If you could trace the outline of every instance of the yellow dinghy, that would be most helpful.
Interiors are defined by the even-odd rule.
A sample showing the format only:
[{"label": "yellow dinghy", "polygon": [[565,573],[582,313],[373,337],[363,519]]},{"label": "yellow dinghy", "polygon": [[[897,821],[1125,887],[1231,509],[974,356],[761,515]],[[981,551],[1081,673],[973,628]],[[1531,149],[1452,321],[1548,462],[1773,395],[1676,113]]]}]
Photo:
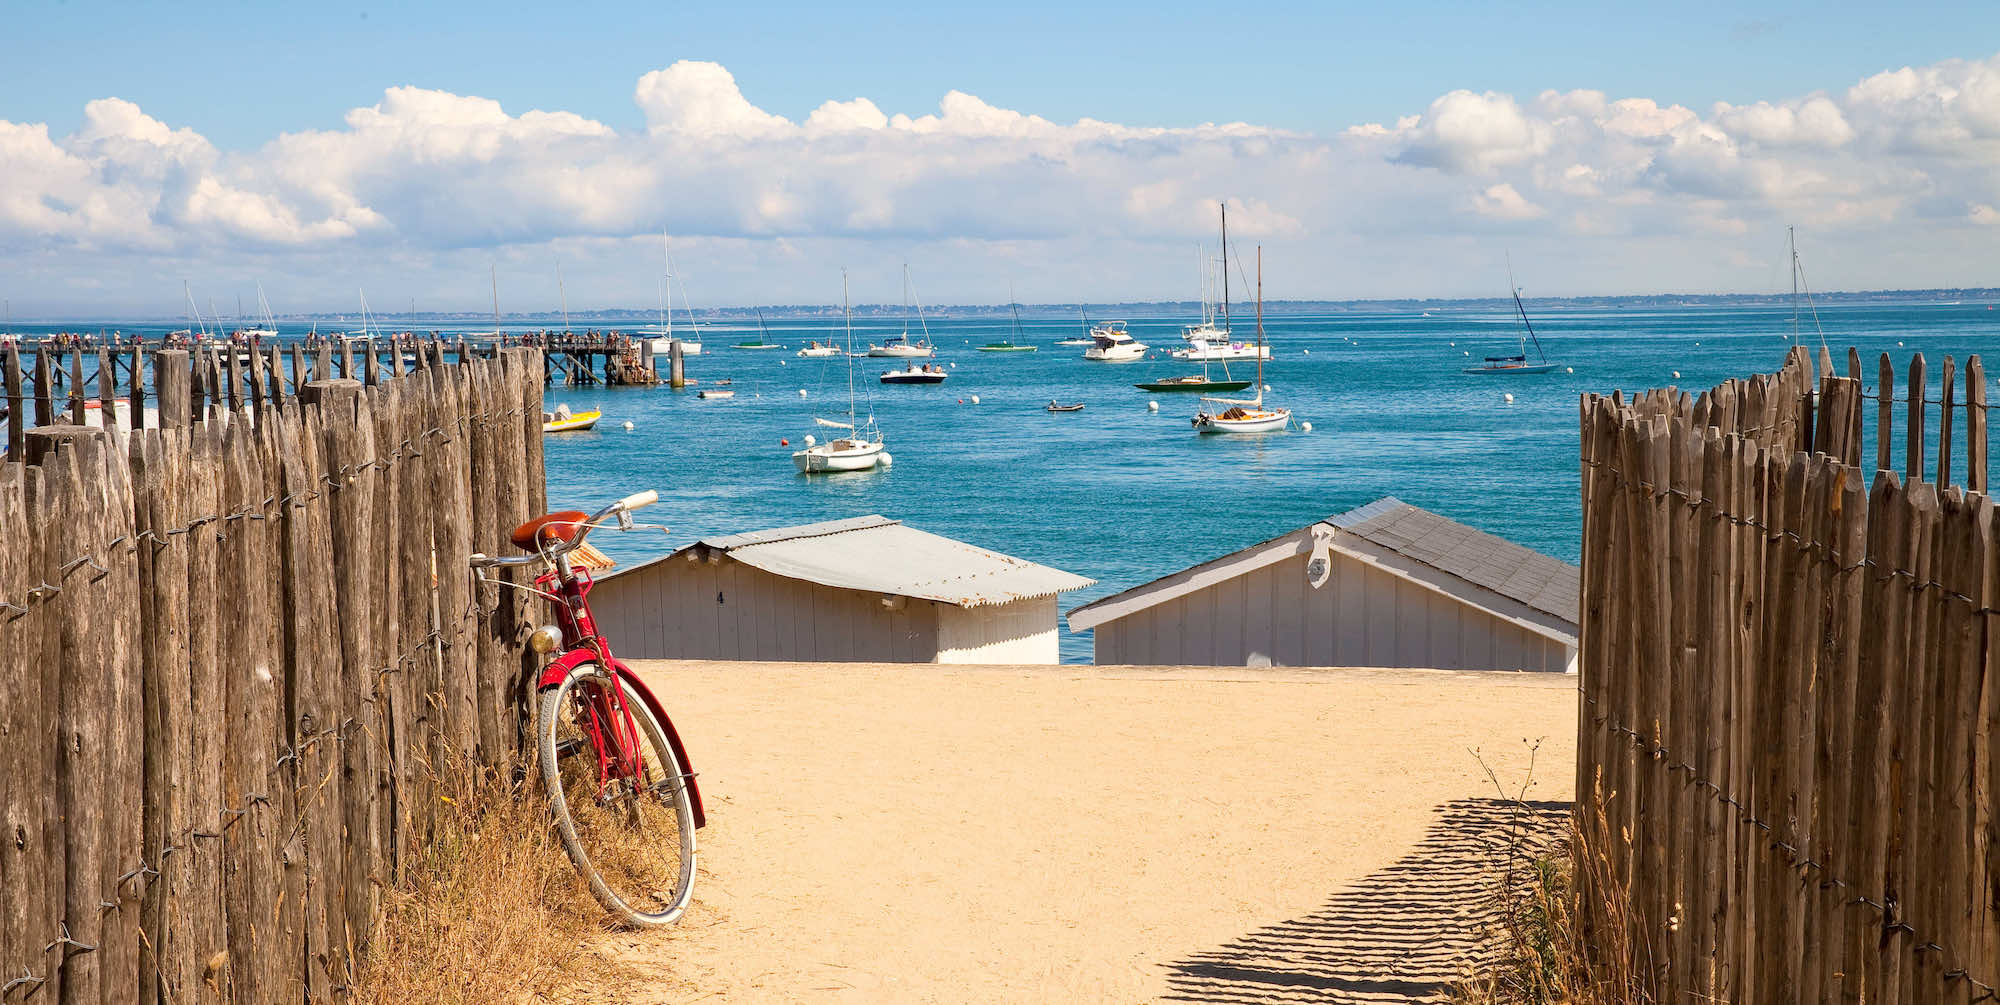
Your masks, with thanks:
[{"label": "yellow dinghy", "polygon": [[601,411],[590,411],[559,417],[551,413],[545,413],[543,427],[544,433],[582,431],[591,429],[601,417]]}]

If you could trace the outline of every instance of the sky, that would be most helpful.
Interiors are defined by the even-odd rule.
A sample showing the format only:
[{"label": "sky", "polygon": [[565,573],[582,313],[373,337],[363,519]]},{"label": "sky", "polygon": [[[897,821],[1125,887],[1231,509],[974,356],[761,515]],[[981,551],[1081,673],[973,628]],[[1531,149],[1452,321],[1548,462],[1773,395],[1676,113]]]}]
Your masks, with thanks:
[{"label": "sky", "polygon": [[1784,227],[1795,224],[1810,282],[1821,290],[2000,285],[2000,4],[1684,3],[1645,10],[1599,3],[1052,4],[1036,1],[992,9],[966,5],[465,4],[333,5],[8,3],[0,63],[0,295],[15,318],[180,314],[187,288],[230,309],[260,283],[278,312],[354,309],[486,310],[496,278],[504,311],[653,306],[664,269],[661,230],[671,230],[676,296],[697,306],[836,302],[844,266],[858,301],[898,302],[904,261],[928,303],[1038,303],[1192,299],[1200,294],[1198,242],[1214,243],[1216,203],[1227,201],[1240,266],[1264,246],[1267,296],[1290,299],[1504,295],[1506,258],[1531,296],[1788,289]]}]

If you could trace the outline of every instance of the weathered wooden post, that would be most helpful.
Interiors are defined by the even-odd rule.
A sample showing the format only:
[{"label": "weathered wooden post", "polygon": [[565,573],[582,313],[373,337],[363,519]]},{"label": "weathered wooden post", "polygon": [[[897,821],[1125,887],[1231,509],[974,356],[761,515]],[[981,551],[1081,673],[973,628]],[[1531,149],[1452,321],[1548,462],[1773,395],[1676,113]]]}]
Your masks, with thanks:
[{"label": "weathered wooden post", "polygon": [[669,349],[670,377],[669,383],[672,388],[679,389],[685,387],[684,356],[681,341],[675,338],[671,343]]},{"label": "weathered wooden post", "polygon": [[6,448],[8,458],[20,458],[25,446],[25,412],[27,404],[23,395],[22,376],[18,347],[10,345],[5,349],[4,362],[4,387],[8,407]]},{"label": "weathered wooden post", "polygon": [[166,349],[158,352],[154,359],[155,384],[161,428],[168,429],[188,426],[192,419],[192,391],[190,385],[189,353],[185,350]]}]

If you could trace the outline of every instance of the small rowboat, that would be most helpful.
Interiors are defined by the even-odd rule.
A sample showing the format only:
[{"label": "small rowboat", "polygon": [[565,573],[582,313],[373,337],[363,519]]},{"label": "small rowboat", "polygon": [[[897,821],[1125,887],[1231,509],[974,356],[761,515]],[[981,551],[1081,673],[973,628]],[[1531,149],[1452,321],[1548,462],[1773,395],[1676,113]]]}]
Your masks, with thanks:
[{"label": "small rowboat", "polygon": [[583,431],[591,429],[601,417],[601,411],[590,411],[571,415],[565,418],[545,418],[543,429],[545,433]]},{"label": "small rowboat", "polygon": [[705,400],[714,399],[723,399],[732,398],[735,392],[733,390],[719,389],[712,389],[710,390],[703,390],[698,392],[698,398]]},{"label": "small rowboat", "polygon": [[1085,405],[1081,402],[1066,405],[1060,404],[1055,401],[1051,401],[1046,407],[1047,411],[1052,413],[1063,412],[1077,412],[1083,410]]}]

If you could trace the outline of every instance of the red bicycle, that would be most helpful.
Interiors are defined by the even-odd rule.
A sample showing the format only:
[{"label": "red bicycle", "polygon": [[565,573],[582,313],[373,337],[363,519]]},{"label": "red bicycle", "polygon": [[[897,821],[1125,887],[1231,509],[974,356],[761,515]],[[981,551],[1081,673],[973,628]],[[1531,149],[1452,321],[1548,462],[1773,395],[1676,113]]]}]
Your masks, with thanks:
[{"label": "red bicycle", "polygon": [[605,909],[630,926],[655,927],[676,923],[689,903],[696,862],[695,831],[706,824],[699,791],[680,738],[651,691],[614,655],[596,625],[586,598],[593,582],[588,570],[567,560],[595,528],[615,518],[620,529],[633,529],[633,511],[657,502],[657,494],[649,490],[623,499],[594,514],[575,511],[549,512],[514,529],[511,543],[532,554],[505,559],[475,553],[470,562],[477,571],[503,566],[544,566],[531,591],[554,604],[557,622],[534,630],[530,647],[549,658],[537,681],[538,704],[535,732],[538,761],[554,823],[569,857]]}]

